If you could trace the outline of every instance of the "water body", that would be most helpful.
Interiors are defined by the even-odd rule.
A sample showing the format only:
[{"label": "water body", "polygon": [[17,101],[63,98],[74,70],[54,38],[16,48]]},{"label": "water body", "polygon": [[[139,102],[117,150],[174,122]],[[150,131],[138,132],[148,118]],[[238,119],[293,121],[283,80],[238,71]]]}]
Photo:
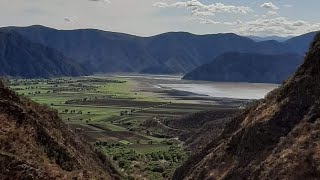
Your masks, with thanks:
[{"label": "water body", "polygon": [[266,84],[244,83],[228,83],[208,82],[204,82],[202,83],[198,83],[170,84],[159,84],[160,87],[173,89],[175,90],[191,92],[193,93],[205,95],[212,97],[226,98],[245,99],[259,99],[263,98],[266,94],[279,86],[280,85],[274,84]]},{"label": "water body", "polygon": [[153,89],[157,89],[157,91],[166,90],[173,90],[187,92],[204,96],[219,98],[247,99],[259,99],[263,98],[266,94],[279,86],[279,84],[250,83],[239,83],[219,82],[199,81],[181,80],[182,76],[170,75],[157,75],[135,74],[120,74],[112,76],[118,77],[132,79],[140,83],[140,85],[145,87],[141,89],[148,91],[148,90],[153,91],[147,88],[152,87]]}]

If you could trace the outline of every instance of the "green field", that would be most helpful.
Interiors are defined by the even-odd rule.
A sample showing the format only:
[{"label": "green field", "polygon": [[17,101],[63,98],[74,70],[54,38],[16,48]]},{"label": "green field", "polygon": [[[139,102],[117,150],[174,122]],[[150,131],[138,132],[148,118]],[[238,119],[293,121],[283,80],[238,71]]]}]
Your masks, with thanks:
[{"label": "green field", "polygon": [[87,139],[91,143],[102,149],[106,154],[118,167],[124,173],[135,177],[151,179],[164,179],[169,177],[175,168],[181,164],[187,155],[182,149],[179,142],[169,138],[159,138],[141,127],[141,124],[147,120],[155,117],[168,118],[176,117],[189,113],[203,110],[207,107],[202,107],[198,108],[193,105],[180,103],[163,99],[155,96],[146,95],[145,93],[135,91],[137,84],[134,80],[121,78],[93,77],[82,77],[78,78],[36,79],[11,79],[7,81],[10,87],[18,93],[31,99],[39,103],[46,104],[58,111],[61,118],[77,132],[83,134]]}]

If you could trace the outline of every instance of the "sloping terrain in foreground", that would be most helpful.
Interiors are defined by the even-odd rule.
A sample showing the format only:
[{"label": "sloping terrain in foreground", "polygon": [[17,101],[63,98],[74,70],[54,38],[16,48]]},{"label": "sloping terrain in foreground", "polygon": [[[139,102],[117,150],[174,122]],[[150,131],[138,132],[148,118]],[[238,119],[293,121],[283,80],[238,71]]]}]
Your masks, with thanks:
[{"label": "sloping terrain in foreground", "polygon": [[174,174],[173,179],[320,179],[320,173],[320,98],[320,34],[318,34],[306,56],[304,64],[279,88],[270,93],[266,98],[257,103],[253,104],[242,113],[234,118],[217,137],[212,137],[214,140],[207,144],[201,151],[194,154]]},{"label": "sloping terrain in foreground", "polygon": [[113,173],[115,171],[102,154],[94,150],[90,145],[83,142],[82,138],[79,137],[64,124],[57,114],[47,107],[34,103],[29,100],[20,97],[0,83],[0,179],[93,179],[114,179],[119,176]]}]

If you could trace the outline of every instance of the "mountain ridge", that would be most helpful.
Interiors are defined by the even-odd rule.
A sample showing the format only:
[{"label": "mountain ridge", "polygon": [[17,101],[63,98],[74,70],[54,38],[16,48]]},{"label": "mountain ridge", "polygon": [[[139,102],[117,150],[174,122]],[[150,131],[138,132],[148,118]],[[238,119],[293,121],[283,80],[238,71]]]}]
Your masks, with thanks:
[{"label": "mountain ridge", "polygon": [[288,78],[298,67],[302,63],[303,57],[296,54],[289,53],[285,54],[271,55],[252,53],[247,53],[230,52],[221,55],[209,63],[201,66],[186,74],[182,79],[193,80],[218,81],[219,82],[238,82],[261,83],[280,83],[284,80]]},{"label": "mountain ridge", "polygon": [[296,41],[291,41],[280,43],[276,41],[272,41],[256,42],[246,37],[239,36],[232,33],[197,35],[185,32],[170,32],[148,37],[141,37],[128,34],[91,29],[69,30],[59,30],[42,26],[31,26],[27,27],[7,27],[6,29],[16,32],[33,42],[42,44],[55,49],[61,52],[66,56],[85,66],[94,72],[133,72],[138,73],[142,72],[155,73],[170,73],[177,74],[186,73],[201,65],[209,62],[216,57],[224,53],[232,51],[247,53],[253,52],[267,54],[296,53],[302,55],[307,51],[308,40],[301,44],[300,39],[304,39],[304,36],[298,38],[300,44],[298,48],[294,48],[297,46]]},{"label": "mountain ridge", "polygon": [[1,66],[0,75],[5,76],[10,76],[32,78],[42,77],[43,78],[63,76],[78,76],[91,74],[89,70],[76,63],[59,52],[55,50],[40,44],[33,43],[27,40],[20,35],[16,33],[9,31],[4,30],[0,30],[0,64]]}]

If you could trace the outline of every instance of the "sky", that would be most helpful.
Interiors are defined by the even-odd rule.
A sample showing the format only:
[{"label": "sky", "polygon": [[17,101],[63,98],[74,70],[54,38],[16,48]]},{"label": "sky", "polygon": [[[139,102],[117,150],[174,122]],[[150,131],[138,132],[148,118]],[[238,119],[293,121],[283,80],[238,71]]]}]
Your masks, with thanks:
[{"label": "sky", "polygon": [[197,34],[236,33],[242,35],[271,36],[275,35],[280,36],[289,36],[302,34],[320,29],[320,13],[318,9],[320,6],[320,0],[309,0],[305,1],[299,0],[0,0],[0,26],[19,26],[42,25],[59,29],[74,29],[91,28],[132,34],[142,36],[150,36],[166,32],[177,31],[182,31]]}]

